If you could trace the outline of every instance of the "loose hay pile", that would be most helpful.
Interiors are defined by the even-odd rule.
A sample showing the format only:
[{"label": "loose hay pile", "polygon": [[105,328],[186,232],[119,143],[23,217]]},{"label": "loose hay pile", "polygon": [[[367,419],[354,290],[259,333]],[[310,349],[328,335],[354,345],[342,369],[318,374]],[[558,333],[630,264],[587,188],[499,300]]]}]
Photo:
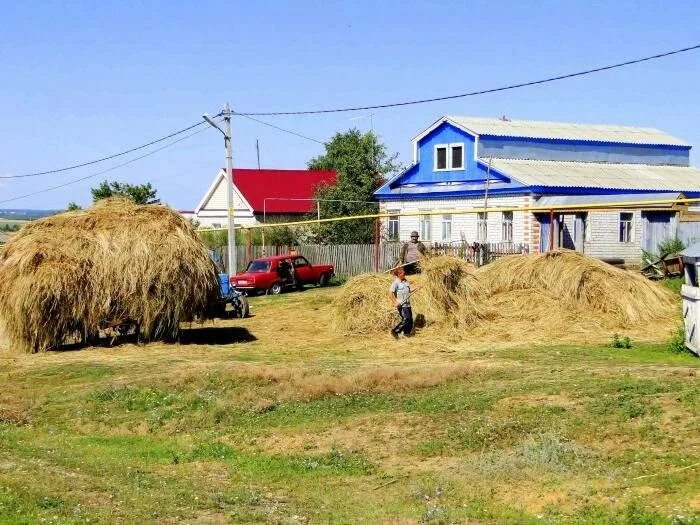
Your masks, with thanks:
[{"label": "loose hay pile", "polygon": [[206,309],[219,294],[216,269],[194,230],[184,218],[166,206],[154,205],[138,206],[125,199],[108,199],[84,211],[68,212],[29,223],[0,250],[0,321],[12,348],[32,352],[58,347],[66,342],[66,338],[78,335],[84,339],[95,336],[104,326],[128,320],[138,323],[141,335],[149,339],[176,337],[180,321]]},{"label": "loose hay pile", "polygon": [[[615,268],[603,262],[575,252],[562,250],[543,254],[505,257],[476,270],[461,260],[444,256],[428,258],[421,263],[422,274],[409,277],[410,282],[422,288],[412,299],[414,313],[424,313],[429,324],[439,328],[439,335],[452,338],[477,338],[483,341],[545,342],[551,340],[576,340],[609,338],[612,331],[634,329],[647,335],[673,325],[676,306],[672,293],[634,273]],[[347,333],[370,333],[387,330],[398,319],[387,297],[391,276],[363,275],[349,281],[335,301],[335,327]]]},{"label": "loose hay pile", "polygon": [[[408,277],[411,285],[419,287],[420,291],[411,297],[411,301],[414,311],[422,313],[434,325],[443,325],[449,329],[463,325],[478,313],[474,306],[480,296],[486,291],[475,278],[475,267],[458,259],[445,256],[426,258],[421,264],[421,274]],[[356,333],[367,334],[388,329],[397,323],[397,313],[389,298],[389,288],[394,277],[388,274],[363,274],[347,281],[334,303],[334,328],[347,333]]]},{"label": "loose hay pile", "polygon": [[537,255],[504,257],[479,269],[479,278],[492,294],[517,290],[536,290],[554,297],[570,309],[603,314],[612,322],[621,326],[638,323],[656,318],[673,303],[672,296],[668,291],[638,274],[621,270],[601,261],[573,251],[562,250]]}]

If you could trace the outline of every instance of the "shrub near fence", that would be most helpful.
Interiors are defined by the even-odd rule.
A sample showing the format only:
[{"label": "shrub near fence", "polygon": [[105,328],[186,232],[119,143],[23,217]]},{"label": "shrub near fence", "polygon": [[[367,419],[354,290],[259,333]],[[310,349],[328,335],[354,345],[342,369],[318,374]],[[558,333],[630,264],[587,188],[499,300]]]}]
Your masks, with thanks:
[{"label": "shrub near fence", "polygon": [[[286,254],[293,250],[307,258],[311,264],[334,264],[337,275],[348,277],[377,270],[382,271],[389,269],[399,259],[402,243],[380,243],[378,247],[372,244],[334,245],[265,246],[237,246],[238,271],[244,270],[250,260],[266,256]],[[493,243],[471,244],[461,242],[457,243],[426,243],[430,253],[438,255],[451,255],[475,264],[481,265],[503,256],[513,254],[528,253],[528,246],[523,244],[503,243]]]}]

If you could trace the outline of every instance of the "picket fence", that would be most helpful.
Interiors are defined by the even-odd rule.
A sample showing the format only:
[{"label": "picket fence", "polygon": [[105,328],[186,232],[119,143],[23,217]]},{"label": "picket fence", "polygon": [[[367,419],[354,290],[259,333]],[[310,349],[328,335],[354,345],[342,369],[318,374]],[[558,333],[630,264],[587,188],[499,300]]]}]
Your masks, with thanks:
[{"label": "picket fence", "polygon": [[[399,259],[402,243],[381,243],[377,245],[371,244],[324,245],[274,246],[237,246],[237,263],[239,271],[244,269],[250,260],[266,256],[286,254],[293,250],[307,258],[312,264],[333,264],[337,275],[347,277],[374,271],[383,271],[392,267]],[[528,246],[523,244],[505,243],[460,243],[426,243],[429,252],[438,255],[451,255],[478,265],[485,264],[504,255],[528,253]],[[211,256],[224,267],[225,265],[225,250],[218,250]]]}]

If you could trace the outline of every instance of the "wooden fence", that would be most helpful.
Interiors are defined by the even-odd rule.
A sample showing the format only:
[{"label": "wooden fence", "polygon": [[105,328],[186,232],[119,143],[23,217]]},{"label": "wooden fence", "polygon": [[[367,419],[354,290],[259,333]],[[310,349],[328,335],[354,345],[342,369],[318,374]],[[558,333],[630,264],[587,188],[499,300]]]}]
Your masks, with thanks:
[{"label": "wooden fence", "polygon": [[[379,245],[369,244],[335,245],[264,246],[237,246],[238,271],[243,270],[250,260],[265,256],[286,254],[293,250],[307,258],[313,264],[333,264],[337,275],[344,276],[351,276],[374,271],[382,271],[392,267],[399,258],[402,243],[380,243]],[[499,257],[511,254],[528,253],[528,245],[508,243],[460,243],[427,243],[429,253],[454,256],[479,265],[485,264]],[[225,249],[211,255],[224,266],[225,258]]]}]

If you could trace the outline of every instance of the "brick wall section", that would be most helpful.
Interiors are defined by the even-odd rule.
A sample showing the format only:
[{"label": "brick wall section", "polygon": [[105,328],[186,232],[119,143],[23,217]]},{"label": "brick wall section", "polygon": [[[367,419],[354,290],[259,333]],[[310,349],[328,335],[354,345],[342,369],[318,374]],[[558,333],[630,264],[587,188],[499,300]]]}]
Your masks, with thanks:
[{"label": "brick wall section", "polygon": [[626,264],[640,264],[641,256],[642,220],[640,211],[633,211],[632,234],[632,243],[619,243],[619,220],[621,211],[602,211],[600,212],[589,212],[590,239],[585,242],[584,252],[588,255],[600,258],[623,258]]}]

